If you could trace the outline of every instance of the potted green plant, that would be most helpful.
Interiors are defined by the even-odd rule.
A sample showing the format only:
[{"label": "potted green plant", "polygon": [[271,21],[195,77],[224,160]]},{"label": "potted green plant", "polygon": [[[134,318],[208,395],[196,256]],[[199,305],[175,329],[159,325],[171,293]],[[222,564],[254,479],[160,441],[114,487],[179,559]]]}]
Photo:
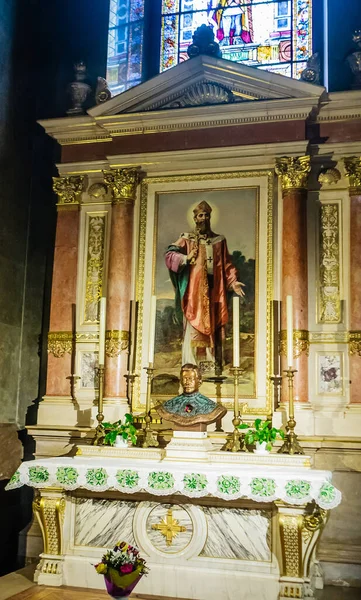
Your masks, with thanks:
[{"label": "potted green plant", "polygon": [[119,447],[128,447],[128,444],[135,445],[137,441],[137,430],[134,425],[133,415],[129,414],[125,414],[123,423],[119,420],[113,423],[108,422],[104,422],[103,426],[105,430],[104,444]]},{"label": "potted green plant", "polygon": [[271,449],[273,444],[278,437],[284,440],[284,432],[276,428],[272,427],[272,423],[268,420],[264,421],[261,419],[256,419],[251,427],[246,424],[239,425],[239,429],[247,430],[245,433],[244,438],[246,445],[251,445],[255,444],[256,448],[253,452],[260,454],[267,454]]}]

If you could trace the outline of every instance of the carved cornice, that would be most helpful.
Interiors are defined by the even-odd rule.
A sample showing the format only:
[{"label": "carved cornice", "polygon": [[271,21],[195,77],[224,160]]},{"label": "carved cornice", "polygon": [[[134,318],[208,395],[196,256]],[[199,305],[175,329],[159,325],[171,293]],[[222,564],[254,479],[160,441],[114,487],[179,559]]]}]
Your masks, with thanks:
[{"label": "carved cornice", "polygon": [[[309,332],[306,330],[299,330],[293,329],[293,358],[296,359],[300,357],[304,352],[308,357],[310,344],[309,337]],[[287,330],[281,330],[280,335],[280,341],[279,354],[286,356],[287,354]]]},{"label": "carved cornice", "polygon": [[71,354],[73,346],[73,341],[74,337],[72,332],[64,331],[59,332],[48,332],[48,346],[47,350],[48,354],[52,354],[56,358],[61,358],[67,353]]},{"label": "carved cornice", "polygon": [[129,332],[122,330],[107,330],[106,335],[105,348],[106,356],[112,358],[119,356],[122,352],[128,349],[129,343]]},{"label": "carved cornice", "polygon": [[346,176],[349,180],[350,194],[361,194],[361,157],[348,157],[343,159],[344,161]]},{"label": "carved cornice", "polygon": [[307,180],[311,169],[309,156],[303,156],[299,157],[281,157],[276,159],[276,164],[275,168],[276,174],[280,177],[282,190],[283,193],[291,189],[307,189]]},{"label": "carved cornice", "polygon": [[81,202],[81,195],[83,191],[84,185],[85,175],[79,175],[77,176],[53,177],[53,191],[57,194],[58,198],[57,206],[72,205],[79,205]]},{"label": "carved cornice", "polygon": [[361,356],[361,331],[350,331],[349,334],[349,354],[352,355],[356,355]]},{"label": "carved cornice", "polygon": [[139,169],[135,168],[125,168],[123,169],[113,169],[109,171],[103,171],[104,181],[107,186],[111,189],[114,204],[123,203],[134,203],[136,196],[136,191],[140,178]]}]

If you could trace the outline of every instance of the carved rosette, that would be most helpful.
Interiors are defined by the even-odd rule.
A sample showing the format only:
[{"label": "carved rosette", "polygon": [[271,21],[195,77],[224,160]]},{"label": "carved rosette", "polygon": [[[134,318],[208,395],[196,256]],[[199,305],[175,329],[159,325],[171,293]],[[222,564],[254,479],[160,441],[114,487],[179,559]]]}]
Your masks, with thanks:
[{"label": "carved rosette", "polygon": [[307,189],[307,181],[311,168],[309,156],[303,156],[299,157],[283,157],[276,159],[275,172],[280,177],[282,190],[283,193],[291,189]]},{"label": "carved rosette", "polygon": [[123,352],[127,350],[129,346],[129,332],[122,330],[123,331],[115,330],[106,331],[105,352],[107,357],[114,358],[118,356]]},{"label": "carved rosette", "polygon": [[53,191],[57,194],[58,198],[57,206],[68,205],[79,205],[81,202],[81,195],[84,188],[84,184],[85,176],[70,176],[68,177],[53,177]]},{"label": "carved rosette", "polygon": [[73,336],[72,332],[48,332],[48,346],[47,350],[48,354],[52,354],[56,358],[61,358],[67,353],[71,354],[73,345]]},{"label": "carved rosette", "polygon": [[[294,359],[299,358],[304,352],[308,357],[310,344],[309,339],[309,332],[306,330],[297,330],[293,329],[293,355]],[[279,352],[280,355],[287,356],[287,330],[281,330]]]},{"label": "carved rosette", "polygon": [[109,171],[103,171],[104,181],[107,186],[111,189],[114,204],[123,203],[134,203],[136,196],[136,189],[140,179],[139,170],[136,168],[125,168],[123,169],[113,169]]},{"label": "carved rosette", "polygon": [[85,310],[84,319],[86,323],[97,323],[99,319],[100,299],[102,295],[104,264],[104,249],[105,241],[106,215],[97,216],[89,216],[88,227],[88,243],[87,254],[86,275],[85,298]]},{"label": "carved rosette", "polygon": [[350,192],[351,195],[361,195],[361,157],[348,157],[344,158],[344,162],[346,174],[349,180]]},{"label": "carved rosette", "polygon": [[321,204],[320,225],[320,254],[319,277],[320,285],[319,289],[318,318],[320,323],[338,323],[341,319],[340,276],[340,255],[339,232],[339,205],[335,204]]},{"label": "carved rosette", "polygon": [[349,354],[352,355],[356,355],[361,356],[361,331],[350,331],[349,334]]}]

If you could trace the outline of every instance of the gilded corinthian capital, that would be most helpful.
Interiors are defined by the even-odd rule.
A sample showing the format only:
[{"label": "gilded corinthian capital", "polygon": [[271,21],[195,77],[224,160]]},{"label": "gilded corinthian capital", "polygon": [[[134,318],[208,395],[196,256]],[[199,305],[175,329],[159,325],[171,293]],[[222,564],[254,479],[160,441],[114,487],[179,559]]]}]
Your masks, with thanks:
[{"label": "gilded corinthian capital", "polygon": [[276,164],[275,168],[276,174],[280,177],[282,190],[284,192],[290,189],[306,189],[307,185],[308,175],[311,169],[309,156],[302,156],[300,157],[281,157],[276,159]]},{"label": "gilded corinthian capital", "polygon": [[57,194],[58,198],[58,205],[65,205],[80,204],[81,200],[81,194],[83,190],[85,176],[71,176],[67,177],[53,177],[53,191]]},{"label": "gilded corinthian capital", "polygon": [[346,175],[349,179],[350,191],[351,191],[357,194],[361,194],[361,157],[357,157],[353,156],[355,157],[350,157],[344,158],[344,160]]},{"label": "gilded corinthian capital", "polygon": [[133,202],[135,201],[136,193],[136,189],[139,182],[139,170],[136,168],[125,168],[123,169],[113,169],[109,171],[103,171],[104,181],[107,186],[111,189],[114,203]]}]

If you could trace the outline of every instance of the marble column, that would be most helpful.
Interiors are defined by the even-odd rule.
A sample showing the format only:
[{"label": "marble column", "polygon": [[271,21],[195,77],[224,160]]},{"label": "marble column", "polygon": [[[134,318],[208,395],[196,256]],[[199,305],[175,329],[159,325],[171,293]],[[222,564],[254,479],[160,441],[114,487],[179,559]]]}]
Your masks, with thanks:
[{"label": "marble column", "polygon": [[104,171],[104,181],[111,190],[113,199],[112,206],[110,244],[107,291],[106,340],[105,363],[105,400],[120,400],[126,398],[127,383],[125,377],[128,371],[129,324],[130,316],[131,282],[134,206],[136,191],[139,180],[139,170],[132,168]]},{"label": "marble column", "polygon": [[[294,398],[296,402],[308,402],[308,355],[309,351],[308,328],[308,280],[307,257],[307,181],[310,170],[310,156],[300,157],[283,157],[276,160],[276,173],[280,178],[282,190],[283,202],[282,251],[282,297],[281,318],[281,364],[282,370],[287,369],[286,358],[286,296],[290,294],[293,298],[293,323],[294,367],[297,371],[294,380]],[[283,401],[287,400],[287,386],[283,384]]]},{"label": "marble column", "polygon": [[361,157],[344,158],[346,175],[349,179],[350,209],[350,289],[349,328],[350,326],[349,341],[349,358],[350,380],[351,384],[350,389],[350,404],[361,403],[361,251]]},{"label": "marble column", "polygon": [[76,291],[78,252],[78,245],[80,214],[79,210],[84,181],[84,176],[65,177],[53,178],[53,188],[58,196],[58,209],[53,274],[48,341],[48,362],[46,396],[71,396],[71,372],[73,341],[73,314],[72,305],[76,305]]}]

